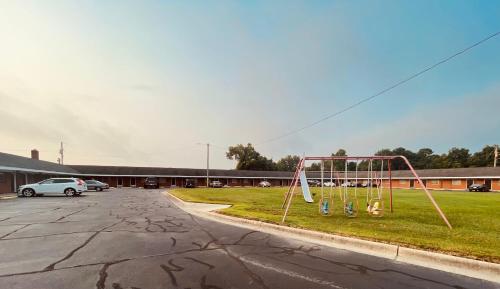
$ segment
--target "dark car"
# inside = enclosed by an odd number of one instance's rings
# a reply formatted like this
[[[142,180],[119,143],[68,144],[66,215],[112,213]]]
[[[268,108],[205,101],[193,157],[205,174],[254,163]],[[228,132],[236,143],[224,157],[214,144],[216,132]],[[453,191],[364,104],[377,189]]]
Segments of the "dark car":
[[[145,189],[149,188],[158,189],[159,187],[159,181],[157,177],[147,177],[145,181],[144,186]]]
[[[223,186],[223,184],[219,181],[214,181],[210,182],[209,186],[213,188],[222,188]]]
[[[486,192],[490,191],[490,189],[487,185],[483,184],[471,184],[468,189],[471,193],[473,191],[480,192]]]
[[[195,188],[196,186],[196,180],[194,179],[186,179],[185,182],[185,188]]]
[[[85,180],[85,182],[87,185],[87,190],[91,190],[102,191],[105,189],[109,189],[109,185],[106,183],[101,182],[96,180]]]
[[[317,180],[310,179],[308,180],[307,181],[309,185],[310,186],[314,187],[318,187],[321,186],[321,182]]]

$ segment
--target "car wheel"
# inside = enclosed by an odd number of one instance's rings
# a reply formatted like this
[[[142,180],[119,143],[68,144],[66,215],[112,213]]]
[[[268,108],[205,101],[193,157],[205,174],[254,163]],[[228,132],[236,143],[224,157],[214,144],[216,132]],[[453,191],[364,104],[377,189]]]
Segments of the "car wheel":
[[[64,192],[65,195],[67,196],[71,196],[76,194],[76,191],[72,188],[67,188]]]
[[[30,188],[23,190],[23,196],[28,197],[34,197],[35,195],[35,191],[32,189],[28,189]]]
[[[96,190],[97,191],[101,191],[104,190],[100,187],[97,187]]]

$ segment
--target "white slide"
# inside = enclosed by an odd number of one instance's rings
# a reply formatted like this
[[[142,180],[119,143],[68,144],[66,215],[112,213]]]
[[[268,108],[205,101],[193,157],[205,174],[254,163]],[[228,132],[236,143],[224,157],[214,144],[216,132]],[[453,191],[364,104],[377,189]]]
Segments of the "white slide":
[[[306,178],[305,171],[301,171],[300,174],[300,180],[303,196],[305,201],[309,203],[313,203],[314,201],[312,198],[307,180]]]

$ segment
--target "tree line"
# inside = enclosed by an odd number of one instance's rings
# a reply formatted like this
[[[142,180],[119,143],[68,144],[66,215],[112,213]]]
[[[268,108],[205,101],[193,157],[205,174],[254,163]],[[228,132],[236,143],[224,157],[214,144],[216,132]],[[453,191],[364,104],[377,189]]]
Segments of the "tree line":
[[[431,169],[454,168],[481,167],[493,166],[493,162],[495,157],[495,146],[486,145],[483,149],[477,152],[471,153],[469,149],[453,147],[447,153],[441,154],[435,154],[431,148],[422,148],[415,152],[401,147],[393,149],[382,149],[376,152],[375,155],[401,155],[406,157],[415,169]],[[229,160],[237,160],[236,169],[240,170],[279,171],[294,171],[301,157],[297,155],[288,155],[276,161],[271,158],[267,158],[256,151],[252,144],[248,143],[247,145],[240,144],[229,147],[226,156]],[[330,170],[333,164],[334,170],[344,170],[346,165],[345,161],[324,161],[325,170]],[[391,169],[396,170],[404,170],[408,169],[403,160],[399,159],[395,159],[391,161]],[[360,161],[358,164],[358,170],[368,170],[368,161]],[[318,162],[308,165],[307,170],[320,170],[321,164]],[[348,151],[340,149],[331,156],[346,156]],[[348,170],[354,170],[356,167],[356,162],[347,162]],[[380,168],[381,163],[374,160],[373,165],[374,170]],[[387,164],[384,164],[384,169],[387,169]]]

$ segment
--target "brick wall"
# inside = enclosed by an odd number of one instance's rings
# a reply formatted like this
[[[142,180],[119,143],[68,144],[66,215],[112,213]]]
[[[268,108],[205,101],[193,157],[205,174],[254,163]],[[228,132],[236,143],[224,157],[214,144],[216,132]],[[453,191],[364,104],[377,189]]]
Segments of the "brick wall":
[[[451,190],[466,190],[467,188],[467,181],[464,179],[448,179],[444,180],[441,180],[442,185],[441,187],[442,189]]]
[[[500,191],[500,179],[494,180],[496,179],[492,180],[491,187],[491,189],[496,191]]]
[[[12,187],[12,174],[10,173],[0,173],[0,193],[11,193],[13,192]]]

